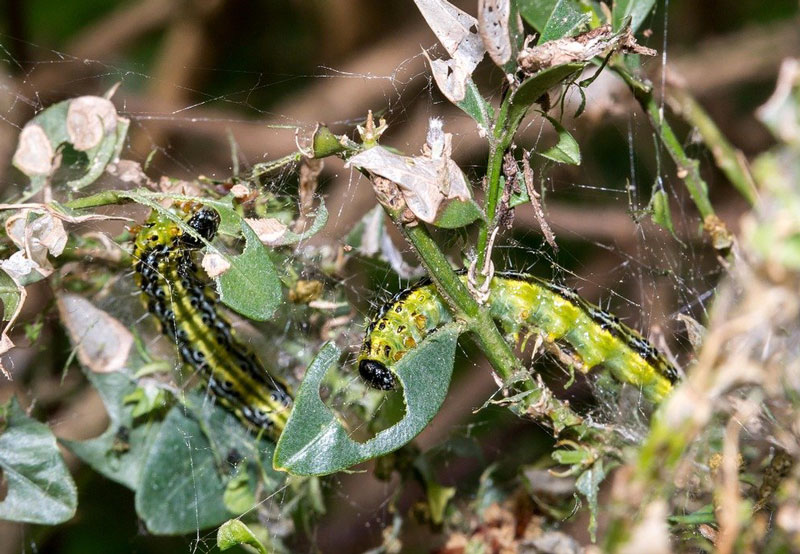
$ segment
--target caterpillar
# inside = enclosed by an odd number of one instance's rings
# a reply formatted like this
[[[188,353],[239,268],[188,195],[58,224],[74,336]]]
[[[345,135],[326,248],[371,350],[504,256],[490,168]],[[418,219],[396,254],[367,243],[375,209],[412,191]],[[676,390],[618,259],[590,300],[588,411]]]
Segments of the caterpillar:
[[[217,292],[202,279],[192,254],[203,247],[204,241],[212,241],[220,224],[220,215],[210,207],[190,208],[184,221],[197,235],[184,232],[178,224],[155,211],[137,233],[134,241],[133,260],[137,284],[147,309],[159,322],[162,333],[175,343],[183,363],[194,370],[206,384],[211,395],[247,425],[258,431],[264,430],[269,437],[277,439],[285,424],[292,401],[287,385],[267,371],[252,350],[238,339],[229,321],[220,311]]]
[[[568,358],[584,373],[599,365],[605,366],[616,380],[639,387],[648,400],[657,403],[665,397],[678,377],[677,369],[640,334],[620,322],[618,318],[581,298],[576,291],[528,274],[505,272],[491,278],[487,303],[491,314],[509,340],[517,343],[539,333],[547,344],[554,345],[562,352],[569,352]],[[397,385],[392,367],[429,334],[453,318],[444,301],[430,280],[424,280],[416,285],[400,292],[380,308],[368,326],[357,362],[360,375],[371,387],[390,391]],[[467,276],[462,272],[459,279],[466,283]]]

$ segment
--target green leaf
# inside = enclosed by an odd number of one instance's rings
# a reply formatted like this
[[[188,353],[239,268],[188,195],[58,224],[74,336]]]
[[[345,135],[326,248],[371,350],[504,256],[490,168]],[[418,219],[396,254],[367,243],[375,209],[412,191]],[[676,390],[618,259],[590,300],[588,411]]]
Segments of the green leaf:
[[[220,526],[217,533],[217,545],[221,552],[238,545],[248,545],[254,548],[260,554],[269,554],[264,545],[258,540],[253,532],[243,523],[239,520],[233,519],[227,521]]]
[[[653,222],[668,230],[674,236],[676,237],[670,211],[668,195],[660,184],[657,184],[653,192],[648,208],[650,211]]]
[[[473,222],[482,217],[482,212],[479,206],[471,199],[465,201],[453,199],[446,204],[440,211],[433,225],[442,228],[451,229],[463,227]]]
[[[586,498],[589,506],[590,516],[589,530],[592,542],[596,541],[598,501],[599,486],[606,477],[605,471],[603,467],[602,460],[598,460],[588,469],[579,476],[576,482],[576,490]]]
[[[141,417],[164,408],[168,405],[169,397],[166,391],[152,383],[147,383],[140,387],[137,387],[134,392],[124,397],[124,404],[132,404],[132,417],[137,418]]]
[[[85,370],[86,376],[99,393],[108,413],[110,421],[108,428],[98,437],[81,442],[71,441],[60,441],[74,454],[102,475],[135,491],[140,483],[141,472],[149,455],[150,448],[160,429],[162,422],[158,417],[146,417],[135,426],[133,412],[135,405],[125,404],[124,399],[134,394],[139,390],[133,378],[124,372],[114,372],[103,374]]]
[[[462,330],[459,324],[451,323],[438,330],[405,356],[395,367],[397,377],[402,384],[407,412],[402,420],[365,443],[357,443],[349,437],[347,431],[320,398],[319,387],[327,371],[339,358],[341,352],[331,343],[327,343],[312,362],[298,391],[293,410],[275,451],[274,464],[277,469],[300,475],[321,475],[343,470],[353,465],[395,450],[411,440],[422,431],[438,411],[446,395],[452,372],[457,340]]]
[[[240,471],[236,476],[227,483],[223,497],[223,501],[226,507],[233,513],[243,513],[252,508],[257,503],[254,489],[254,483],[247,471]]]
[[[586,63],[571,63],[548,68],[537,73],[524,81],[514,93],[509,98],[505,107],[508,111],[508,132],[513,133],[531,106],[548,90],[564,81],[568,76],[584,68]]]
[[[426,488],[426,493],[431,520],[434,524],[438,525],[443,522],[445,510],[449,501],[455,496],[456,488],[443,486],[438,481],[434,470],[425,455],[421,455],[414,461],[414,467],[422,478]]]
[[[668,517],[668,521],[673,524],[695,525],[706,524],[713,524],[717,523],[713,504],[707,504],[698,510],[688,514],[682,515],[674,515]]]
[[[517,0],[518,9],[524,20],[534,28],[537,32],[541,33],[545,26],[554,7],[558,0]]]
[[[615,0],[612,9],[612,30],[616,32],[622,29],[627,18],[631,16],[631,29],[633,32],[637,31],[655,5],[655,0]]]
[[[157,433],[142,471],[136,498],[136,511],[151,533],[158,534],[183,534],[214,526],[236,514],[229,512],[223,501],[226,485],[221,476],[209,441],[196,420],[185,415],[182,407],[174,407],[169,413]]]
[[[48,426],[28,417],[20,407],[15,397],[0,408],[3,424],[0,434],[0,468],[8,490],[0,505],[0,519],[23,522],[52,525],[72,519],[77,507],[77,492],[76,487],[59,451],[55,438]]]
[[[518,0],[519,10],[524,19],[540,33],[538,44],[568,36],[572,34],[591,19],[591,14],[584,12],[576,0]]]
[[[552,452],[551,456],[558,464],[573,466],[575,465],[582,466],[589,460],[596,456],[592,452],[583,449],[573,450],[560,449]]]
[[[337,154],[346,150],[347,148],[343,142],[343,137],[335,136],[327,126],[319,124],[313,134],[312,141],[312,149],[314,158],[322,158]]]
[[[16,311],[20,301],[21,297],[20,291],[18,287],[11,277],[4,271],[0,269],[0,299],[3,304],[3,321],[9,321]]]
[[[476,121],[482,129],[484,129],[487,133],[491,131],[494,118],[494,111],[491,105],[481,94],[471,77],[467,77],[465,84],[465,98],[455,104]]]
[[[261,243],[257,235],[246,222],[241,220],[241,230],[246,242],[245,247],[241,255],[231,258],[231,268],[220,276],[217,281],[220,300],[226,305],[249,319],[264,321],[270,318],[283,299],[281,284],[265,246]]]
[[[572,135],[557,120],[545,115],[545,116],[555,128],[558,134],[558,143],[554,146],[542,152],[537,152],[537,154],[543,157],[560,163],[564,163],[572,165],[580,165],[581,161],[580,149],[579,145]]]

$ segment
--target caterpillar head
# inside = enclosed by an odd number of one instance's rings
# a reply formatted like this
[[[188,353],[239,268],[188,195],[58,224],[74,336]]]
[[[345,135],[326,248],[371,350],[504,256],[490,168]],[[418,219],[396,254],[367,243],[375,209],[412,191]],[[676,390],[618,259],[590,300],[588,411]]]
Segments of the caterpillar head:
[[[220,222],[220,215],[215,209],[204,207],[195,211],[187,222],[188,225],[207,241],[211,241],[216,235]],[[185,232],[181,237],[181,243],[185,246],[191,248],[200,248],[204,244],[201,240]]]
[[[364,358],[360,360],[358,367],[361,377],[366,381],[368,385],[374,388],[384,390],[391,390],[395,388],[396,383],[396,379],[393,373],[382,363],[373,359]]]

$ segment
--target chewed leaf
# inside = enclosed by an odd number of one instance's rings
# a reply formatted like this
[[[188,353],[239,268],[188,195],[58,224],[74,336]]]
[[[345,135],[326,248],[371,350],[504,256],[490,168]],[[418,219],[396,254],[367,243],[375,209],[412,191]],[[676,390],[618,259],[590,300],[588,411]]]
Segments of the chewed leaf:
[[[212,207],[218,211],[222,220],[222,228],[231,233],[235,223],[239,225],[239,231],[245,239],[245,248],[239,256],[230,256],[221,252],[205,240],[198,236],[206,245],[210,251],[223,257],[232,266],[220,276],[217,282],[221,301],[229,307],[247,318],[259,321],[267,320],[273,313],[282,299],[281,284],[267,249],[259,239],[257,234],[225,200],[211,200],[203,199],[201,202]],[[185,232],[196,234],[181,218],[159,204],[156,200],[165,197],[188,201],[199,199],[177,195],[164,195],[141,189],[123,194],[138,203],[148,206],[174,222]]]
[[[340,350],[330,342],[326,344],[311,364],[298,391],[294,408],[276,448],[274,462],[276,469],[300,475],[324,475],[345,469],[353,465],[395,450],[408,442],[421,432],[438,411],[446,395],[452,372],[457,340],[462,331],[460,324],[453,323],[442,327],[405,356],[394,368],[402,385],[407,412],[402,420],[365,443],[359,443],[350,438],[347,431],[320,398],[319,387],[327,371],[339,358]]]
[[[0,464],[7,491],[0,504],[0,519],[23,522],[53,525],[69,520],[74,515],[77,505],[77,490],[59,451],[56,441],[49,427],[28,417],[17,403],[15,398],[0,408],[0,414],[3,424],[0,434]]]
[[[75,191],[93,182],[102,174],[106,167],[120,152],[127,134],[129,120],[118,115],[115,106],[109,99],[96,96],[82,96],[52,105],[31,119],[20,134],[18,145],[13,160],[15,166],[37,183],[42,183],[42,178],[52,175],[59,166],[60,160],[55,154],[62,145],[69,144],[75,151],[85,153],[88,160],[83,175],[67,184]]]
[[[468,83],[475,68],[482,59],[486,51],[479,35],[472,30],[477,28],[478,23],[476,19],[444,0],[414,0],[417,6],[431,29],[451,56],[449,60],[429,60],[434,79],[442,93],[452,102],[458,104],[465,99]]]
[[[282,300],[281,284],[267,250],[259,240],[257,235],[246,222],[242,220],[241,227],[246,243],[244,250],[241,255],[231,258],[231,269],[221,275],[218,281],[218,290],[222,302],[244,316],[254,320],[263,321],[269,318]]]

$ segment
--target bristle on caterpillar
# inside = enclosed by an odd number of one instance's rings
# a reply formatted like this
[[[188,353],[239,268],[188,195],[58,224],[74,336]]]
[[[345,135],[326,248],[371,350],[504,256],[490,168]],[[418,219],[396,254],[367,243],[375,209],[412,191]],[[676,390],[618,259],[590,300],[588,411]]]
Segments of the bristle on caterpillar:
[[[575,291],[529,275],[508,272],[495,275],[490,284],[488,303],[491,314],[509,341],[516,344],[538,334],[549,344],[569,350],[569,356],[578,370],[585,373],[597,366],[605,366],[616,380],[639,387],[647,399],[657,403],[665,397],[678,377],[676,368],[642,336],[622,323],[614,316],[584,300]],[[452,319],[450,312],[433,284],[426,280],[413,287],[400,292],[380,309],[369,325],[357,362],[360,375],[371,387],[387,390],[395,388],[396,380],[392,367],[428,335]],[[466,282],[466,274],[459,277]]]
[[[220,221],[219,213],[210,208],[190,209],[184,221],[195,233],[185,232],[177,223],[155,211],[136,233],[133,256],[137,282],[148,311],[158,319],[162,332],[176,345],[182,361],[203,379],[211,395],[246,424],[277,438],[284,427],[292,400],[285,383],[268,372],[253,352],[238,339],[228,319],[221,313],[216,292],[201,276],[192,254],[215,237]]]

